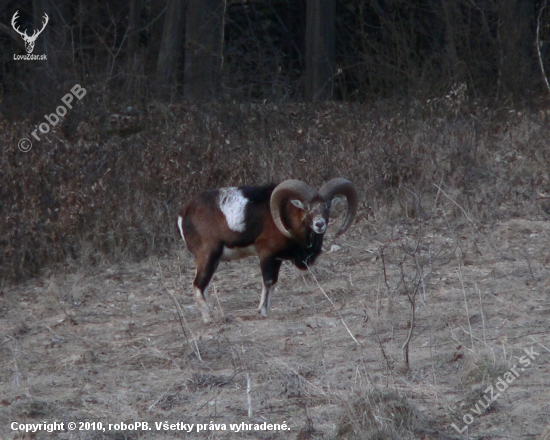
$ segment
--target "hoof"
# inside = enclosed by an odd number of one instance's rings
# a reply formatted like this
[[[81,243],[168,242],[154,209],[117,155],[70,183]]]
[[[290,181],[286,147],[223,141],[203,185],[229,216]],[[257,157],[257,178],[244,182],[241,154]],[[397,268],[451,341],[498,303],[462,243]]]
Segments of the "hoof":
[[[207,324],[211,322],[212,320],[210,312],[208,309],[202,309],[201,312],[203,323]]]

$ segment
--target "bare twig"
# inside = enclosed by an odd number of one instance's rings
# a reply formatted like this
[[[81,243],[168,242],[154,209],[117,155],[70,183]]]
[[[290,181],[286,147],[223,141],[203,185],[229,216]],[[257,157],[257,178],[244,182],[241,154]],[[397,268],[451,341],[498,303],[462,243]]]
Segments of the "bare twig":
[[[546,73],[542,57],[540,46],[540,20],[543,12],[546,7],[547,3],[546,0],[544,4],[541,8],[537,17],[536,38],[536,44],[539,63],[541,70],[542,75],[549,93],[550,93],[550,83]]]
[[[532,340],[536,343],[542,347],[547,351],[550,352],[550,349],[536,340],[535,338],[531,337]]]
[[[472,352],[475,353],[473,334],[471,323],[468,306],[465,289],[464,284],[462,271],[461,266],[459,261],[458,263],[458,267],[457,272],[461,285],[464,299],[467,316],[471,340],[472,348]]]
[[[534,281],[536,281],[531,265],[530,260],[528,253],[524,248],[523,251],[528,267],[530,273],[533,280]]]
[[[181,380],[184,376],[183,375],[179,377],[162,393],[154,403],[150,405],[150,406],[147,410],[147,412],[151,411],[151,410],[170,390],[173,386]]]
[[[253,415],[252,407],[251,392],[251,382],[250,375],[247,371],[247,391],[248,411],[248,418],[251,419]]]
[[[327,298],[338,314],[341,320],[341,321],[349,334],[353,340],[357,345],[361,345],[360,344],[354,336],[345,322],[340,312],[336,307],[336,306],[332,300],[326,293],[319,283],[317,279],[307,264],[306,263],[306,267],[307,267],[310,274],[316,283],[318,287],[324,295]]]
[[[434,183],[432,184],[447,198],[460,209],[475,229],[478,230],[478,228],[462,206],[461,206],[455,201],[438,185]]]
[[[481,293],[477,283],[474,282],[475,285],[478,292],[480,307],[480,311],[482,319],[483,331],[483,336],[485,345],[487,345],[486,340],[486,326],[484,313],[483,309]]]
[[[220,388],[218,392],[211,398],[206,401],[199,407],[195,413],[195,417],[198,416],[199,412],[213,401],[215,402],[216,401],[215,399],[222,393],[223,389],[224,388]]]
[[[312,295],[312,302],[315,319],[316,326],[317,330],[317,334],[319,338],[321,355],[323,368],[326,380],[327,380],[327,386],[330,393],[330,383],[328,379],[326,364],[325,350],[325,346],[322,333],[320,323],[319,325],[318,317],[315,300]]]
[[[191,329],[188,325],[184,314],[179,303],[171,291],[167,287],[164,282],[160,261],[157,260],[159,268],[160,274],[160,280],[165,290],[169,295],[171,299],[177,310],[180,323],[183,333],[192,350],[194,351],[197,357],[201,362],[203,361],[196,340],[196,338]],[[193,339],[194,347],[189,340],[186,333],[185,328],[186,326],[189,330]]]
[[[492,353],[494,362],[496,362],[496,356],[494,350],[487,342],[482,340],[461,326],[458,327],[463,331],[464,335],[465,334],[485,345]],[[489,340],[493,340],[497,341],[501,339],[500,337],[496,338],[492,338]],[[477,354],[471,350],[473,354]],[[466,349],[468,349],[467,346]]]
[[[13,28],[11,28],[1,23],[0,24],[0,31],[1,31],[13,38],[16,43],[22,48],[25,49],[25,44],[24,42]]]
[[[390,294],[390,290],[391,290],[388,282],[387,271],[386,272],[385,256],[384,251],[387,245],[384,245],[379,247],[380,254],[383,267],[383,270],[384,280],[387,290],[388,294]]]
[[[411,305],[411,310],[410,319],[408,323],[409,330],[405,341],[402,346],[404,361],[407,367],[410,368],[409,363],[409,344],[413,333],[415,321],[415,303],[416,295],[418,291],[419,284],[418,283],[413,293],[411,295],[408,291],[407,294],[408,298]]]
[[[19,350],[18,347],[17,339],[12,337],[8,335],[4,335],[8,338],[7,339],[12,341],[13,343],[12,351],[13,357],[14,371],[15,375],[14,382],[17,387],[19,387],[19,377],[20,373],[17,361],[17,355]]]
[[[392,372],[388,356],[386,354],[381,340],[379,336],[379,331],[374,322],[370,317],[367,310],[367,306],[364,306],[364,311],[366,318],[365,323],[370,322],[372,326],[383,356],[390,376],[392,375]],[[358,260],[354,258],[355,263],[361,268],[363,274],[367,279],[367,275],[362,264]],[[377,309],[379,303],[378,294],[381,289],[377,289]],[[378,309],[378,316],[380,314]],[[368,378],[368,372],[367,374],[367,380]],[[388,287],[389,290],[389,286]]]
[[[219,299],[218,292],[215,283],[212,283],[213,290],[216,301],[220,310],[223,319],[225,322],[225,315]]]

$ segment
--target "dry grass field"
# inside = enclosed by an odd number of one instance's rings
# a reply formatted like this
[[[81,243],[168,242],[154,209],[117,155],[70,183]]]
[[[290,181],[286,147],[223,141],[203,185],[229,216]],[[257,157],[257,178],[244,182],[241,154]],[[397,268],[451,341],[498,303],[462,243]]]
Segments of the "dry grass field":
[[[0,160],[0,439],[147,439],[151,438],[352,439],[548,439],[550,420],[550,161],[548,112],[491,111],[483,108],[443,109],[450,117],[420,105],[403,114],[369,106],[335,104],[278,106],[270,105],[192,107],[183,105],[151,107],[127,126],[118,126],[116,115],[76,115],[77,128],[64,127],[26,154],[17,150],[17,139],[30,131],[30,124],[1,122],[0,139],[8,147]],[[273,299],[270,319],[256,313],[262,283],[257,258],[221,264],[208,291],[215,318],[208,326],[202,322],[192,296],[193,259],[177,236],[174,221],[181,204],[201,188],[299,178],[314,186],[341,175],[356,183],[361,203],[356,222],[344,235],[335,239],[345,205],[334,208],[322,253],[309,273],[284,263]],[[23,432],[12,427],[63,422],[62,432]]]
[[[271,318],[263,319],[256,313],[261,279],[256,258],[221,264],[214,278],[208,299],[217,316],[212,324],[203,324],[190,292],[194,261],[184,248],[169,257],[148,259],[139,263],[100,264],[94,267],[77,267],[69,274],[54,273],[0,291],[0,438],[119,439],[153,438],[432,439],[537,439],[550,421],[550,256],[550,223],[540,218],[513,219],[480,226],[464,216],[448,222],[444,211],[455,203],[440,193],[440,206],[431,215],[392,226],[362,212],[356,225],[341,238],[332,237],[340,219],[334,219],[326,238],[325,251],[309,274],[285,263],[273,300]],[[123,423],[148,422],[151,430],[93,430],[90,425],[68,432],[26,434],[9,429],[11,423],[70,422]],[[231,430],[231,424],[286,424],[287,431]],[[402,346],[408,337],[412,300],[416,309],[408,353],[410,369],[404,362]],[[155,423],[194,424],[192,432],[156,429]],[[508,373],[510,385],[497,396],[500,378]],[[531,365],[519,362],[527,349],[531,355]],[[492,401],[486,408],[478,404],[485,394]],[[179,316],[173,298],[182,306]]]

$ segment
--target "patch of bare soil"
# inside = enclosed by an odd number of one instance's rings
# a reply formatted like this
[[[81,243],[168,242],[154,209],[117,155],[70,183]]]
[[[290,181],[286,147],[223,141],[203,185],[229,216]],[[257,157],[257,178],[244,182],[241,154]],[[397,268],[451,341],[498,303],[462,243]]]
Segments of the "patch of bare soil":
[[[0,437],[48,439],[222,438],[363,439],[536,439],[550,422],[550,223],[537,218],[511,220],[486,226],[473,225],[470,221],[448,223],[442,215],[394,227],[363,219],[343,237],[333,238],[336,226],[331,224],[323,252],[310,274],[285,263],[273,298],[271,318],[263,319],[256,313],[261,284],[259,265],[255,258],[220,265],[209,290],[209,302],[215,313],[214,323],[203,325],[192,295],[193,260],[185,249],[172,258],[58,274],[13,287],[4,287],[0,294]],[[54,422],[77,422],[77,431],[23,433],[11,430],[11,424]],[[129,430],[120,425],[102,431],[80,422],[110,424],[148,422],[151,430]],[[412,302],[416,310],[408,352],[410,368],[404,362],[403,345],[409,335]],[[155,423],[194,424],[191,434],[178,429],[157,429]],[[260,430],[263,423],[287,425],[285,430]],[[169,293],[180,301],[182,313],[181,319]],[[240,424],[241,432],[232,431],[230,424]],[[197,433],[197,423],[206,429]]]

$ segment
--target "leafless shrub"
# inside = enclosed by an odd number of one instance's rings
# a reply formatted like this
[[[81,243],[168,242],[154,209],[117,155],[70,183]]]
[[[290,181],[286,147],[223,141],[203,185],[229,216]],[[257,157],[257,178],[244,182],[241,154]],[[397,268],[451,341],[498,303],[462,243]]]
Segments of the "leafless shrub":
[[[368,391],[364,390],[357,392],[355,397],[344,405],[337,432],[338,438],[344,438],[387,439],[412,439],[422,432],[427,433],[426,422],[409,399],[395,391],[387,389],[381,390],[375,389]]]
[[[96,92],[90,91],[86,120],[80,121],[70,141],[60,132],[50,134],[46,141],[26,153],[17,150],[17,141],[31,131],[30,124],[2,122],[1,142],[9,147],[1,158],[0,178],[11,184],[1,186],[0,240],[3,250],[0,254],[0,278],[21,279],[38,274],[41,268],[62,263],[71,271],[76,260],[94,264],[105,259],[134,259],[170,252],[176,239],[172,222],[186,192],[192,194],[208,188],[299,178],[314,186],[338,175],[344,176],[358,186],[361,203],[389,221],[429,217],[434,199],[438,199],[436,208],[450,218],[457,216],[485,221],[540,211],[535,201],[549,188],[548,167],[550,156],[544,147],[549,134],[544,115],[514,112],[501,119],[482,111],[476,117],[451,122],[434,117],[426,120],[406,114],[386,117],[384,111],[353,104],[291,104],[280,106],[262,104],[148,105],[129,121],[129,130],[110,124],[111,117],[94,106]],[[443,190],[450,197],[436,196]]]

